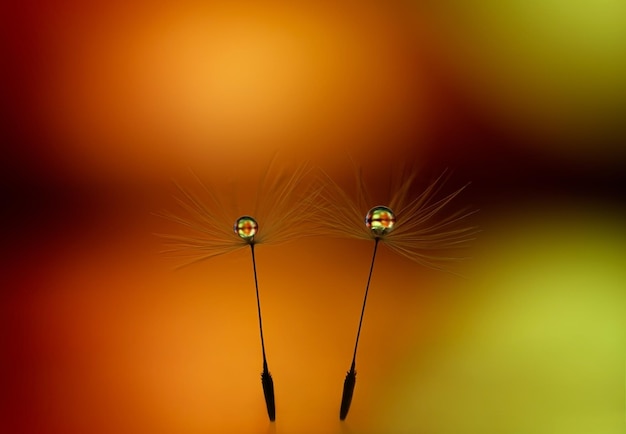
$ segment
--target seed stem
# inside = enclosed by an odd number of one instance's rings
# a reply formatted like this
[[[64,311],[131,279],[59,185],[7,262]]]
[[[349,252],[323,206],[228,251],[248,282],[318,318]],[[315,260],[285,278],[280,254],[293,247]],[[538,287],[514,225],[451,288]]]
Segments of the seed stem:
[[[364,296],[357,334],[354,350],[352,362],[352,367],[354,367],[356,359],[357,349],[361,330],[363,318],[367,300],[369,288],[373,271],[377,250],[379,242],[379,238],[376,238],[368,277],[367,284]]]
[[[347,373],[344,383],[342,398],[340,409],[340,420],[345,420],[349,411],[356,381],[356,372],[355,368],[357,351],[364,313],[372,275],[374,265],[379,242],[379,238],[376,237],[368,278],[359,323],[352,361],[350,369]]]
[[[253,268],[255,285],[257,306],[259,323],[260,334],[262,350],[263,360],[264,367],[267,366],[267,362],[264,343],[264,337],[263,332],[261,310],[258,283],[256,267],[255,251],[254,249],[255,243],[250,243],[252,259]]]
[[[273,380],[268,368],[267,360],[265,350],[260,302],[256,265],[254,242],[250,242],[254,276],[259,324],[263,361],[263,370],[261,375],[261,379],[268,416],[271,422],[275,421],[275,401]]]

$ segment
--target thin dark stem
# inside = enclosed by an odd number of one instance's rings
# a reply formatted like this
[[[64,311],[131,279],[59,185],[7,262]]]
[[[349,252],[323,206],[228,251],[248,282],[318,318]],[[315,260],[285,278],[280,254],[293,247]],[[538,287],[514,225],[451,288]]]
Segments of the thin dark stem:
[[[261,311],[259,293],[256,266],[254,243],[250,244],[251,249],[253,268],[255,284],[257,305],[258,313],[259,325],[261,342],[263,359],[264,369],[267,369],[267,362],[264,343],[264,339],[263,332]]]
[[[356,372],[355,367],[357,350],[362,324],[367,298],[377,251],[379,240],[378,236],[375,240],[375,244],[366,288],[361,312],[357,334],[352,361],[350,369],[347,373],[345,378],[340,409],[340,420],[345,420],[349,411],[351,403],[356,382]]]
[[[353,356],[352,362],[351,369],[354,369],[355,365],[358,344],[361,330],[364,313],[370,284],[376,256],[378,244],[379,244],[379,238],[376,238],[369,273],[361,312],[357,334]]]
[[[250,243],[252,257],[256,294],[258,314],[261,343],[263,358],[263,371],[261,375],[261,378],[265,401],[268,414],[270,421],[275,421],[275,400],[273,379],[269,371],[266,357],[262,324],[262,321],[258,283],[256,268],[256,263],[254,247],[254,242]]]

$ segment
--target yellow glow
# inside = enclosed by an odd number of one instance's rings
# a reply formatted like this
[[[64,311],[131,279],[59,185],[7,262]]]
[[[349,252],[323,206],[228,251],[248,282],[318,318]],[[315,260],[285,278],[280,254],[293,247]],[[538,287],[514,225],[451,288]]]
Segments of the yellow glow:
[[[626,261],[626,232],[621,222],[609,215],[564,208],[556,212],[535,211],[513,216],[502,216],[500,225],[487,234],[477,260],[483,267],[463,289],[468,294],[457,301],[453,309],[458,313],[446,339],[438,345],[418,348],[398,369],[384,396],[392,397],[380,414],[380,426],[392,426],[400,432],[454,433],[459,432],[499,433],[505,432],[617,434],[624,423],[623,377],[626,336]]]

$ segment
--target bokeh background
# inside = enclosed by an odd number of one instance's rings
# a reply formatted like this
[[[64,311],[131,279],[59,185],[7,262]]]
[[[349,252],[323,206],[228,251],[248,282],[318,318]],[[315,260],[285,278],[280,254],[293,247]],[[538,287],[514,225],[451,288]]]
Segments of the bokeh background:
[[[626,163],[626,3],[619,0],[586,1],[298,2],[127,2],[99,1],[4,2],[0,13],[2,50],[2,259],[0,267],[0,431],[10,433],[624,433],[625,426],[626,234],[623,193]],[[258,266],[268,357],[276,388],[277,422],[268,423],[260,383],[261,359],[249,252],[239,251],[174,273],[175,263],[159,254],[161,242],[153,233],[177,230],[152,212],[174,208],[172,179],[187,181],[190,167],[219,193],[231,185],[253,185],[275,155],[293,163],[309,162],[349,186],[355,160],[371,185],[379,186],[401,162],[413,161],[429,176],[451,167],[450,189],[473,182],[454,205],[481,209],[472,222],[483,229],[460,268],[465,279],[425,269],[382,248],[375,268],[357,360],[358,379],[351,411],[345,423],[337,420],[342,383],[349,366],[372,246],[365,242],[315,237],[258,249]]]

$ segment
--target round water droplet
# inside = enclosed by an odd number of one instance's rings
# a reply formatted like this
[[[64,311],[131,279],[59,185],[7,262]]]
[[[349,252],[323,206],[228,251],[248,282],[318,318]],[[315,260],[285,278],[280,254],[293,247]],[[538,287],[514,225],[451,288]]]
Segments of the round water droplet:
[[[367,214],[365,220],[365,225],[369,228],[378,236],[379,236],[391,231],[396,221],[395,215],[390,208],[383,206],[378,206],[371,209]]]
[[[251,242],[258,230],[258,224],[255,219],[249,216],[243,216],[238,218],[234,226],[234,232],[243,239]]]

